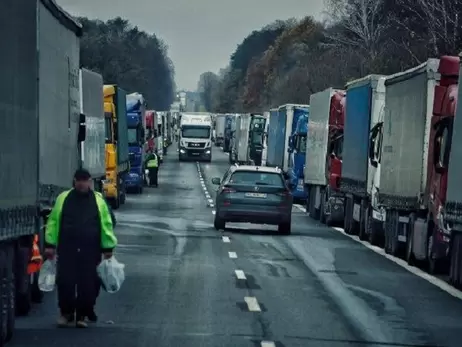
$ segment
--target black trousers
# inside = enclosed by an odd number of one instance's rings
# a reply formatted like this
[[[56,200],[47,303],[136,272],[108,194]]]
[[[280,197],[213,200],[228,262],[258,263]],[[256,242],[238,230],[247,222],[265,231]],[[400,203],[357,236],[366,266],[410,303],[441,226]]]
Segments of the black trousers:
[[[99,292],[101,283],[96,270],[96,264],[91,262],[82,262],[68,261],[71,259],[62,259],[65,261],[59,261],[58,266],[57,280],[56,281],[58,296],[58,304],[62,315],[76,315],[78,319],[82,319],[93,311]]]
[[[157,186],[158,184],[158,168],[149,168],[149,180],[150,186]]]

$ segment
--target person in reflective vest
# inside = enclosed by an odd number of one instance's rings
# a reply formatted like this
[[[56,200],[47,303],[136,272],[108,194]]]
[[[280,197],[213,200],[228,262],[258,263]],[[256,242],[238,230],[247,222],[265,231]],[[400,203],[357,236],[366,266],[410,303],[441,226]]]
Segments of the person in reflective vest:
[[[147,157],[146,161],[145,162],[145,166],[148,171],[149,181],[149,185],[152,186],[158,187],[158,159],[157,155],[153,152],[151,152]]]
[[[92,179],[88,170],[78,169],[74,175],[74,188],[64,192],[59,195],[48,218],[45,235],[45,255],[50,259],[58,256],[56,283],[58,294],[58,302],[61,314],[58,320],[58,326],[63,327],[75,321],[76,326],[82,328],[87,326],[85,318],[95,314],[93,309],[101,283],[97,273],[97,267],[103,256],[106,260],[112,257],[113,251],[117,244],[117,239],[113,230],[113,222],[110,209],[101,193],[91,190]]]

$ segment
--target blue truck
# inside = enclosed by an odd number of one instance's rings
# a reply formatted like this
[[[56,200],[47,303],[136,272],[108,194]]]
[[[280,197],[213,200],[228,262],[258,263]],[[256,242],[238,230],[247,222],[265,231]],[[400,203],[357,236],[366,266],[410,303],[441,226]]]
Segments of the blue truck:
[[[285,173],[289,173],[290,163],[289,146],[291,137],[295,132],[298,120],[301,115],[307,115],[309,106],[307,105],[302,105],[288,104],[278,107],[280,108],[270,110],[270,117],[268,131],[268,140],[267,159],[266,166],[281,168]]]
[[[289,145],[288,149],[289,155],[289,167],[288,174],[290,178],[291,186],[293,187],[292,194],[294,201],[303,202],[307,200],[307,193],[304,187],[304,171],[306,156],[306,145],[308,129],[309,106],[294,106],[293,111],[292,133],[289,138]]]
[[[225,128],[224,132],[223,149],[224,152],[227,153],[230,151],[230,147],[232,134],[232,126],[234,115],[230,114],[226,114],[225,119]]]
[[[144,154],[145,134],[146,122],[145,117],[146,107],[146,103],[143,96],[138,93],[133,93],[126,96],[127,110],[128,140],[129,148],[130,170],[129,174],[125,176],[125,184],[127,191],[135,192],[139,194],[143,193],[144,179]]]

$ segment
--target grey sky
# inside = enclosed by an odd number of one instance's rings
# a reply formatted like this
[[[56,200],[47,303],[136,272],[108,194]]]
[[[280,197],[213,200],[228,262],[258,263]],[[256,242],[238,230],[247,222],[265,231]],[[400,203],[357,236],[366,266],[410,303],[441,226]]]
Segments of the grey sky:
[[[56,0],[61,6],[74,15],[104,20],[118,16],[124,17],[141,29],[155,34],[166,42],[169,47],[169,54],[175,66],[177,87],[195,90],[199,75],[205,71],[217,71],[228,64],[230,54],[234,51],[236,47],[250,32],[263,26],[277,19],[300,18],[306,15],[312,15],[318,18],[323,8],[323,0],[237,0],[231,1],[215,0]]]

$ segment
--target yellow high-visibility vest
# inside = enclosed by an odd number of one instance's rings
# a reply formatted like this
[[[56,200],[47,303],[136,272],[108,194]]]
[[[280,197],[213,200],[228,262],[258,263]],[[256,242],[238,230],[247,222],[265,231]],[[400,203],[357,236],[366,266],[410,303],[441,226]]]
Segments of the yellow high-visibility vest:
[[[158,161],[157,157],[155,159],[151,159],[147,162],[147,166],[148,170],[150,168],[157,168],[158,166]]]

